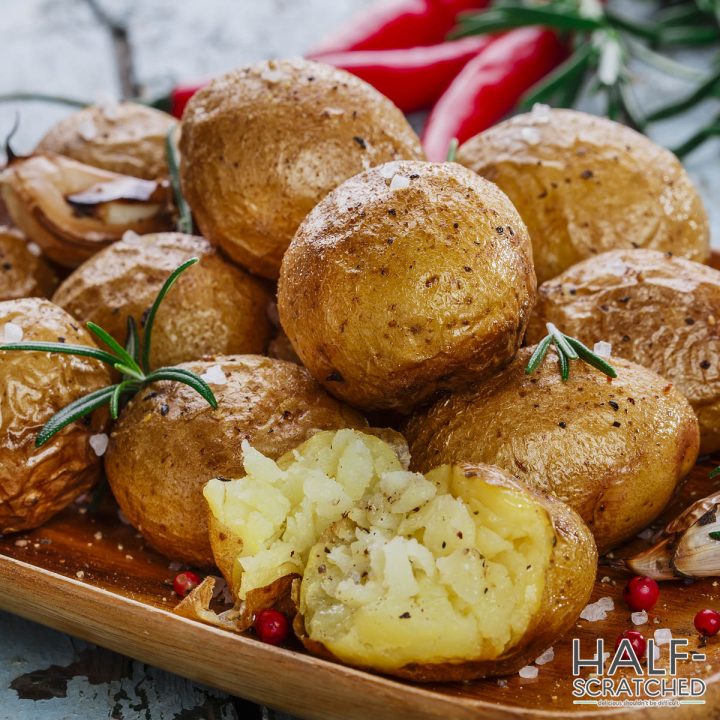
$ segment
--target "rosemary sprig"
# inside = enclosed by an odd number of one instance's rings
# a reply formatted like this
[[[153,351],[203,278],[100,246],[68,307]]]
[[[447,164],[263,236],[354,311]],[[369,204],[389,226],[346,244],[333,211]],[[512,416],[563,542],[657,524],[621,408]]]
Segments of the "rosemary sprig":
[[[179,215],[177,224],[177,228],[179,232],[187,234],[193,234],[193,222],[191,210],[182,192],[179,173],[179,164],[177,150],[174,138],[176,130],[174,125],[168,132],[166,139],[166,153],[171,185]]]
[[[180,275],[199,261],[195,256],[174,270],[162,286],[150,310],[144,327],[141,360],[139,336],[134,318],[128,318],[126,343],[124,347],[106,331],[92,322],[87,323],[88,329],[108,347],[109,351],[87,346],[60,343],[31,341],[0,345],[0,351],[17,351],[46,352],[94,358],[109,365],[122,374],[121,382],[97,390],[74,401],[51,417],[38,434],[34,445],[39,448],[65,427],[105,405],[109,405],[111,418],[117,419],[124,399],[135,394],[149,384],[158,381],[171,381],[184,383],[200,394],[214,410],[217,406],[217,401],[209,385],[198,375],[186,369],[175,367],[163,367],[150,371],[149,361],[154,321],[160,304]]]
[[[544,359],[551,345],[555,346],[562,381],[567,381],[570,374],[570,363],[574,360],[580,360],[590,365],[611,378],[617,378],[617,373],[612,366],[578,340],[561,332],[553,323],[546,323],[548,333],[542,341],[538,344],[525,369],[525,373],[529,375],[536,371]]]

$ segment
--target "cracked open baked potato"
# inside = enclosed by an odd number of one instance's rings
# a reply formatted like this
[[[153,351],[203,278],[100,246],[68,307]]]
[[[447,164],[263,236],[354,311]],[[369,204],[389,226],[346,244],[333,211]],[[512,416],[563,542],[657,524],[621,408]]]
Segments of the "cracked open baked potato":
[[[180,143],[182,187],[204,236],[254,273],[273,279],[277,278],[283,254],[305,215],[331,190],[346,179],[370,167],[392,160],[423,158],[419,140],[401,112],[390,101],[365,82],[341,70],[303,59],[267,61],[220,76],[194,95],[184,111]]]
[[[699,435],[697,419],[684,396],[665,379],[645,368],[613,355],[610,361],[619,376],[612,381],[589,365],[575,361],[568,382],[562,382],[555,355],[551,352],[534,374],[528,376],[524,371],[534,347],[523,348],[512,363],[502,372],[467,392],[453,394],[412,415],[404,431],[410,446],[413,469],[425,471],[447,462],[493,463],[507,471],[525,485],[554,495],[578,512],[593,533],[600,552],[604,552],[646,527],[663,509],[681,479],[691,470],[698,455]]]
[[[386,409],[407,412],[440,391],[462,387],[491,374],[510,362],[519,346],[535,299],[536,286],[530,242],[524,223],[506,196],[497,187],[456,163],[402,162],[384,164],[351,178],[325,197],[311,212],[300,227],[283,260],[277,302],[282,326],[305,367],[334,395],[365,410]]]
[[[516,116],[485,131],[464,143],[458,151],[458,161],[495,183],[510,197],[527,226],[532,240],[536,274],[540,283],[557,275],[576,262],[611,249],[647,247],[705,262],[709,254],[709,222],[700,197],[683,167],[675,156],[646,137],[623,125],[607,119],[571,110],[552,110],[540,105],[533,112]]]
[[[591,346],[598,340],[612,343],[614,354],[650,368],[674,384],[688,399],[699,420],[702,454],[720,450],[720,271],[689,260],[652,250],[640,249],[610,251],[576,264],[557,277],[544,283],[539,290],[539,299],[531,317],[526,338],[529,343],[537,342],[546,334],[545,323],[552,322],[572,336]]]

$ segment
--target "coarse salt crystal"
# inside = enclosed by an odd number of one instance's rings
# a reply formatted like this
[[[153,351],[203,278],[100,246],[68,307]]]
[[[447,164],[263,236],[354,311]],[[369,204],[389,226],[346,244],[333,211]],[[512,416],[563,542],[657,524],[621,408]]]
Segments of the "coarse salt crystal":
[[[521,678],[526,679],[533,679],[537,678],[539,672],[537,667],[532,666],[528,665],[520,669],[518,673]]]
[[[226,376],[222,369],[219,365],[213,365],[207,369],[207,371],[200,377],[208,383],[219,385],[226,384],[227,380]]]
[[[2,339],[4,343],[15,343],[19,342],[23,339],[24,333],[22,327],[12,322],[4,323]]]
[[[285,74],[282,70],[276,69],[266,69],[262,71],[261,76],[266,82],[273,84],[280,82],[285,76]]]
[[[646,624],[648,621],[648,616],[647,611],[644,610],[640,611],[631,613],[631,620],[633,624],[637,626]]]
[[[588,604],[583,610],[580,615],[581,618],[591,622],[599,621],[606,619],[608,612],[614,610],[614,603],[611,597],[603,597],[594,603]]]
[[[531,145],[538,145],[541,141],[541,134],[536,128],[532,127],[525,127],[521,129],[521,136],[525,142]]]
[[[594,344],[594,352],[597,356],[608,358],[611,356],[612,348],[612,344],[605,341],[601,341]]]
[[[20,539],[15,541],[15,546],[20,547],[25,547],[28,545],[28,541],[24,539]]]
[[[126,230],[122,236],[122,241],[126,242],[130,242],[136,240],[141,236],[133,230]]]
[[[669,644],[672,639],[672,630],[665,628],[660,628],[655,630],[654,635],[655,643],[658,645]]]
[[[86,576],[85,575],[84,571],[80,570],[76,572],[76,576],[78,579],[82,579]]]
[[[660,657],[660,648],[655,643],[653,646],[653,659],[657,661]]]
[[[102,532],[100,531],[96,531],[98,532],[94,533],[94,539],[98,541],[102,540],[103,536]]]
[[[410,184],[410,179],[406,176],[395,174],[392,178],[390,184],[390,190],[395,190],[408,188]]]
[[[601,580],[602,585],[603,584],[607,584],[611,582],[611,578],[608,576],[603,576]]]
[[[344,110],[340,108],[326,107],[322,112],[327,116],[340,116],[344,115]]]
[[[178,572],[179,571],[183,568],[183,564],[177,561],[173,561],[168,564],[168,569],[174,572]]]
[[[90,446],[98,457],[102,457],[105,453],[107,449],[109,440],[107,433],[100,433],[91,436],[89,439]]]
[[[500,678],[497,682],[497,685],[502,688],[504,688],[508,686],[508,684],[507,680],[501,679]]]
[[[379,172],[382,177],[386,180],[392,179],[395,174],[395,163],[387,163],[379,167]]]
[[[540,103],[535,103],[532,108],[531,113],[532,118],[537,122],[546,123],[550,121],[552,113],[552,111],[549,105]]]
[[[42,254],[42,250],[38,244],[34,242],[27,242],[27,248],[30,253],[35,256],[39,256]]]
[[[554,659],[554,648],[549,646],[539,657],[534,660],[537,665],[543,665],[552,662]]]

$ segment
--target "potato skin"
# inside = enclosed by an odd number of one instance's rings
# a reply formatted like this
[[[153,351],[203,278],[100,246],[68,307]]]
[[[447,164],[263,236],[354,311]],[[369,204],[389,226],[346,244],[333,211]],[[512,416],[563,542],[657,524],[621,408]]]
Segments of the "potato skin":
[[[277,278],[283,254],[305,215],[330,191],[342,181],[370,167],[391,160],[423,158],[420,142],[401,112],[374,88],[344,71],[305,59],[267,61],[220,76],[192,97],[184,113],[180,143],[182,187],[204,236],[222,247],[228,255],[257,274],[273,279]]]
[[[591,346],[601,340],[612,343],[613,353],[649,368],[673,383],[688,399],[699,419],[701,438],[700,454],[712,453],[720,449],[720,325],[720,272],[705,265],[657,251],[640,249],[611,251],[572,266],[558,277],[543,284],[528,329],[526,341],[536,343],[546,334],[545,322],[553,322],[565,332]]]
[[[94,411],[87,425],[81,421],[70,424],[38,450],[34,444],[38,432],[54,414],[75,400],[110,384],[109,372],[101,362],[87,358],[38,352],[0,351],[0,505],[0,535],[38,527],[92,486],[101,476],[102,462],[88,443],[91,436],[105,431],[108,423],[106,411]],[[60,308],[45,299],[25,298],[0,303],[0,332],[7,322],[23,328],[23,340],[58,342],[61,337],[68,343],[95,346],[91,336]]]
[[[306,368],[334,395],[365,410],[380,409],[407,412],[441,390],[459,388],[500,369],[512,359],[520,343],[536,294],[531,245],[525,226],[509,200],[497,187],[455,163],[398,162],[371,169],[345,182],[316,206],[300,227],[284,258],[277,295],[281,324]],[[407,188],[391,189],[392,178],[397,175],[410,182]]]
[[[536,272],[539,284],[554,277],[576,262],[611,249],[644,247],[671,252],[703,263],[709,257],[709,223],[702,201],[681,164],[672,153],[625,126],[606,119],[571,110],[554,110],[518,115],[470,139],[458,151],[458,161],[495,183],[510,197],[528,227],[534,250]]]
[[[573,362],[569,381],[562,382],[553,351],[530,377],[524,371],[534,347],[523,348],[510,366],[476,389],[452,395],[413,415],[405,428],[414,468],[423,472],[445,462],[492,462],[510,473],[526,486],[551,494],[572,507],[588,525],[602,554],[648,525],[666,505],[681,478],[693,467],[699,449],[698,422],[686,399],[671,384],[648,369],[614,356],[610,359],[619,376],[611,382],[606,376],[582,362]]]
[[[151,353],[152,366],[172,365],[211,354],[263,353],[270,336],[271,326],[266,310],[273,297],[263,283],[227,261],[203,238],[175,233],[162,233],[142,236],[131,236],[108,247],[85,262],[64,281],[52,300],[83,322],[93,321],[121,340],[126,336],[127,318],[130,314],[141,328],[144,313],[150,308],[163,283],[176,267],[194,256],[199,257],[200,262],[185,272],[166,296],[156,317]]]
[[[395,676],[418,682],[442,682],[461,681],[512,674],[533,660],[573,626],[578,616],[589,600],[594,585],[597,565],[597,551],[592,534],[576,512],[554,498],[534,491],[520,484],[500,468],[483,464],[462,464],[467,479],[457,496],[461,498],[473,497],[473,486],[482,483],[496,485],[523,495],[532,495],[535,501],[545,509],[553,525],[556,540],[539,609],[523,635],[514,646],[499,657],[491,660],[469,661],[458,663],[408,664],[392,672]],[[294,621],[295,632],[310,652],[332,660],[337,660],[322,644],[309,638],[305,629],[302,614],[297,614]],[[305,574],[317,571],[312,565],[315,560],[312,555]]]
[[[30,243],[20,231],[13,228],[0,226],[0,301],[12,300],[27,297],[50,297],[57,286],[58,279],[54,271],[42,257],[39,246]]]
[[[226,384],[210,383],[219,404],[215,411],[193,390],[180,383],[160,382],[140,392],[124,410],[111,435],[105,466],[111,488],[121,508],[131,523],[141,531],[149,543],[168,557],[200,566],[213,566],[213,560],[202,488],[213,477],[237,477],[243,474],[243,461],[240,443],[245,438],[263,454],[276,458],[298,445],[318,430],[363,426],[366,422],[357,412],[344,406],[323,392],[304,369],[293,363],[252,355],[218,357],[180,365],[201,375],[214,364],[221,367],[227,378]]]
[[[178,123],[170,114],[138,103],[123,102],[118,104],[89,106],[68,116],[52,127],[40,141],[34,152],[41,154],[53,153],[63,155],[89,165],[122,174],[151,180],[168,176],[166,156],[166,137],[171,128]]]

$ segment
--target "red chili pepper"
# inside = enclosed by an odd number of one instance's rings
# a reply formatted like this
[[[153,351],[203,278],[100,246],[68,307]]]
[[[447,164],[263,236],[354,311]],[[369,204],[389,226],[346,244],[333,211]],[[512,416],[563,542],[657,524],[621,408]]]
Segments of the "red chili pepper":
[[[516,29],[496,39],[465,66],[438,101],[430,114],[423,133],[423,145],[427,158],[432,161],[441,161],[445,159],[450,141],[455,138],[462,142],[494,124],[510,111],[525,92],[561,62],[567,51],[554,32],[540,28]]]
[[[454,26],[457,14],[465,10],[481,8],[487,5],[487,0],[378,0],[374,4],[315,46],[308,56],[313,59],[322,54],[361,50],[375,50],[404,48],[441,43]]]
[[[327,54],[318,59],[323,62],[350,72],[370,84],[391,100],[403,111],[408,112],[431,106],[468,61],[489,45],[492,39],[488,36],[474,36],[430,46],[423,46],[405,49],[359,51]]]

